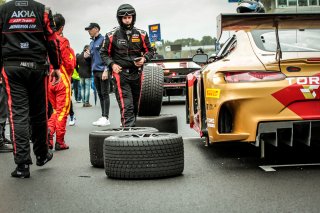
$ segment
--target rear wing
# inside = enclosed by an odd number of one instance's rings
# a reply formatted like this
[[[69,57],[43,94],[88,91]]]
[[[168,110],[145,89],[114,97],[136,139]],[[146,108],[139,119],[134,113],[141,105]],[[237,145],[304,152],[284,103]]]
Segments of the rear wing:
[[[223,31],[235,31],[242,30],[249,31],[257,29],[273,29],[276,27],[279,29],[320,29],[320,13],[272,13],[268,14],[254,13],[243,13],[239,14],[220,14],[217,18],[217,37],[219,41]]]

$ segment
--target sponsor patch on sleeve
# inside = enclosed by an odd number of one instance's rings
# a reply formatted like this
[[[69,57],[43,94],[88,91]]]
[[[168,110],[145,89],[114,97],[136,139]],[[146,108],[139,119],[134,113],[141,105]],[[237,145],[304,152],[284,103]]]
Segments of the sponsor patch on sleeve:
[[[206,92],[206,97],[211,98],[220,98],[220,91],[222,90],[218,89],[207,89]]]
[[[135,43],[136,42],[140,42],[140,38],[132,38],[132,42]]]

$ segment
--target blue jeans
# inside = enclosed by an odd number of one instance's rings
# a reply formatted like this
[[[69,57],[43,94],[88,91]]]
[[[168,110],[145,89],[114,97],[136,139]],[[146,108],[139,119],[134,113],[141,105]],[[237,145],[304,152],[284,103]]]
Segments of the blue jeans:
[[[81,89],[82,99],[83,103],[89,103],[90,96],[90,92],[91,78],[81,78],[80,81],[81,85]]]
[[[77,102],[81,101],[82,98],[81,89],[80,81],[78,80],[73,79],[73,85],[72,85],[73,87],[75,99]]]

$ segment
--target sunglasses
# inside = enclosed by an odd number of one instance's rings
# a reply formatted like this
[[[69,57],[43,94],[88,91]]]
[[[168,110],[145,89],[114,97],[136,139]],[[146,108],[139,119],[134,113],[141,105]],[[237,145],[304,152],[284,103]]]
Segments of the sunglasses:
[[[131,16],[135,15],[135,11],[131,10],[127,10],[129,11],[120,11],[118,12],[118,16],[122,16],[120,17],[125,16]]]

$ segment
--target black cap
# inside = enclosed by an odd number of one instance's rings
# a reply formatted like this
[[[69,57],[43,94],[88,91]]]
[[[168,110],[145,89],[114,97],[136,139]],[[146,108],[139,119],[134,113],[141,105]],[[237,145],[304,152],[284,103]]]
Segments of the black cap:
[[[97,28],[100,30],[100,26],[96,23],[90,23],[88,27],[85,28],[85,30],[90,30],[96,27]]]

